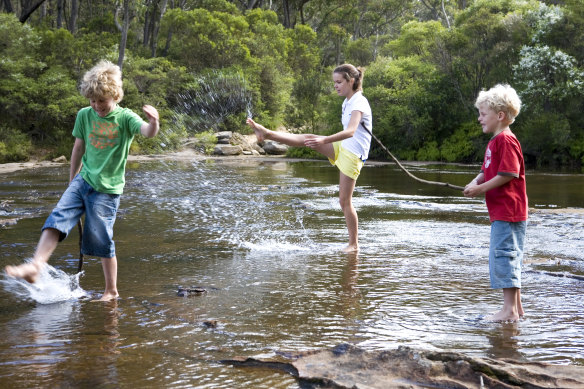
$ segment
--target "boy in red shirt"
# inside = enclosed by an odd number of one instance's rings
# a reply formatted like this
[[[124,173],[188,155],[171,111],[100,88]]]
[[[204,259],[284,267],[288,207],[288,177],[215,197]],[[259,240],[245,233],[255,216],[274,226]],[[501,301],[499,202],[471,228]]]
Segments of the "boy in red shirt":
[[[515,90],[508,85],[497,85],[488,91],[481,91],[475,103],[479,111],[479,121],[485,134],[493,134],[487,146],[481,172],[465,188],[463,194],[468,197],[474,197],[484,193],[491,223],[489,266],[491,285],[492,289],[503,289],[504,303],[502,310],[486,319],[492,321],[515,321],[524,315],[521,299],[521,267],[523,256],[528,204],[526,190],[524,161],[520,143],[509,128],[520,111],[521,102]]]

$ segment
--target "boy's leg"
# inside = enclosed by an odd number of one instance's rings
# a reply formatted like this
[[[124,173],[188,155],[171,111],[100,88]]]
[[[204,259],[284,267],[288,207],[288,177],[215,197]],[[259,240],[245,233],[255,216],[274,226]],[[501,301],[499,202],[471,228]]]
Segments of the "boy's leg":
[[[50,256],[55,249],[59,241],[60,233],[58,230],[51,228],[45,228],[42,233],[36,249],[32,261],[18,266],[8,266],[4,269],[9,276],[23,279],[33,284],[37,279],[42,268],[48,261]]]
[[[522,306],[521,297],[521,289],[518,289],[517,292],[517,300],[516,302],[518,314],[521,319],[524,315],[525,314]]]
[[[105,282],[105,289],[100,301],[109,301],[115,299],[119,296],[117,289],[117,257],[115,256],[111,258],[101,258]]]
[[[82,196],[83,198],[84,182],[80,177],[75,177],[70,183],[57,204],[45,222],[32,261],[18,266],[8,266],[4,269],[9,276],[24,279],[29,282],[34,283],[38,277],[39,272],[48,261],[59,241],[63,240],[71,229],[76,225],[84,210]]]
[[[518,305],[517,307],[518,296],[520,289],[518,288],[503,288],[504,304],[503,309],[497,313],[491,316],[486,318],[486,320],[491,321],[515,321],[519,320]]]
[[[120,201],[120,194],[109,194],[98,192],[92,189],[86,197],[86,214],[83,238],[83,251],[85,255],[100,257],[101,259],[105,283],[105,289],[100,301],[108,301],[118,297],[117,284],[117,259],[115,249],[115,243],[113,239],[113,230]]]
[[[344,214],[349,236],[349,245],[342,251],[349,252],[357,251],[359,249],[358,242],[358,216],[352,204],[352,196],[356,181],[342,173],[340,173],[339,184],[339,201]]]

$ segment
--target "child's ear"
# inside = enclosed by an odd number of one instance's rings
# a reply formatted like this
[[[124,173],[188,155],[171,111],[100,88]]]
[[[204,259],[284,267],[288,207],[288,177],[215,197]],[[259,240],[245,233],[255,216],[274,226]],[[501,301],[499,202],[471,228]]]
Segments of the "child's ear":
[[[498,116],[498,120],[501,121],[505,120],[506,119],[506,115],[505,112],[501,111],[499,111],[497,115]]]

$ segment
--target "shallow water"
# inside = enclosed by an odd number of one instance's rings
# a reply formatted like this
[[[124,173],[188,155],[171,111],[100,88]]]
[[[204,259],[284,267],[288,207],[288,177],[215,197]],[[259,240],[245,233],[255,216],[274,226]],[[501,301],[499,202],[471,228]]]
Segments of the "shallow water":
[[[353,202],[359,213],[361,251],[357,256],[340,253],[346,242],[346,229],[337,199],[338,172],[327,163],[247,160],[130,163],[116,229],[120,300],[109,304],[89,302],[103,291],[103,277],[99,260],[86,257],[83,275],[77,280],[78,237],[76,229],[57,249],[50,264],[57,268],[34,287],[3,278],[0,293],[0,379],[5,387],[102,387],[299,388],[295,379],[288,374],[261,369],[240,369],[221,364],[220,360],[239,356],[278,356],[278,352],[332,347],[347,341],[370,350],[392,349],[400,345],[438,350],[451,350],[477,356],[584,365],[584,279],[584,254],[583,175],[528,173],[528,191],[531,209],[576,208],[566,212],[533,212],[529,220],[522,290],[526,319],[514,324],[486,323],[482,317],[500,308],[503,294],[488,287],[489,222],[482,199],[466,199],[455,190],[416,183],[392,165],[368,165],[359,179]],[[17,224],[0,228],[0,266],[19,263],[32,255],[43,221],[63,191],[69,174],[66,167],[25,171],[0,175],[0,218],[20,217]],[[423,178],[463,185],[475,175],[477,166],[411,166]],[[183,299],[176,296],[177,287],[204,287],[208,293]]]

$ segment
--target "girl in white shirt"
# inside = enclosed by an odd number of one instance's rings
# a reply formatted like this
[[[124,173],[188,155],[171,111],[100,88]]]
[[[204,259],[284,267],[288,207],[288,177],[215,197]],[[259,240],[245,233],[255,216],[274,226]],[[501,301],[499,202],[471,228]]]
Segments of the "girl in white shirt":
[[[345,217],[349,236],[349,243],[342,251],[349,252],[355,252],[359,250],[358,239],[358,216],[352,204],[352,196],[357,178],[364,163],[368,156],[371,140],[372,120],[371,109],[367,100],[362,93],[363,70],[350,64],[345,64],[337,67],[333,72],[333,82],[338,95],[345,97],[342,107],[342,118],[343,130],[332,135],[325,136],[310,134],[292,134],[272,131],[248,118],[247,123],[253,130],[259,142],[268,139],[292,146],[298,147],[307,146],[326,156],[332,164],[337,166],[340,171],[339,186],[339,201]]]

